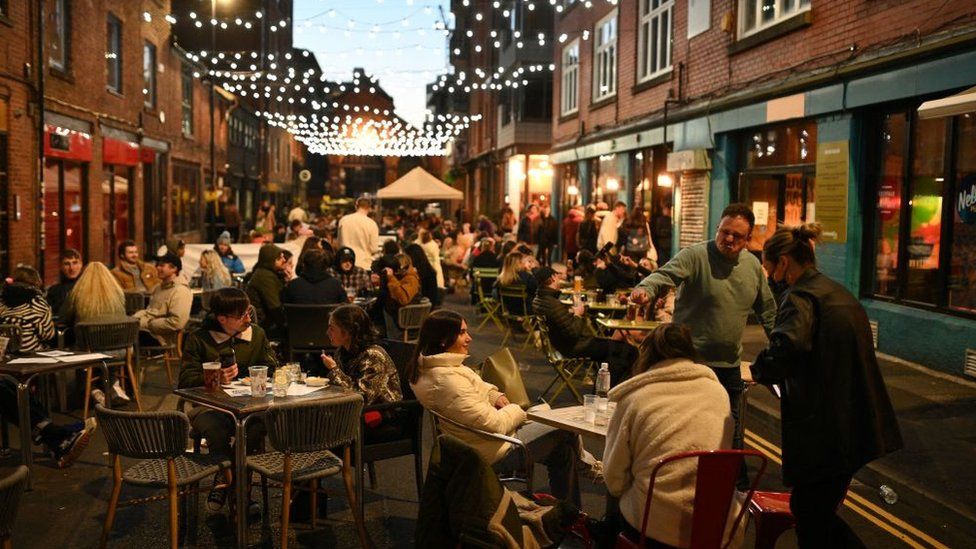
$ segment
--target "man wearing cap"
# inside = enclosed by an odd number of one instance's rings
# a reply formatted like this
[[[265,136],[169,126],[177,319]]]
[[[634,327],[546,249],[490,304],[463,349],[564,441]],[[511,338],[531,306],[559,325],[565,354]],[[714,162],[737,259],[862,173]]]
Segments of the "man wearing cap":
[[[140,343],[144,345],[166,345],[175,344],[178,332],[184,328],[189,320],[192,303],[192,293],[186,285],[177,279],[182,267],[182,261],[176,254],[168,252],[157,258],[156,270],[159,276],[160,284],[153,289],[147,309],[136,312],[133,316],[140,321]]]
[[[282,275],[287,263],[283,249],[273,244],[265,244],[260,248],[257,262],[247,284],[246,292],[257,313],[257,318],[253,320],[264,329],[272,340],[278,340],[285,335],[285,318],[280,296],[285,284]]]
[[[157,252],[157,256],[161,256],[167,253],[173,253],[182,260],[186,252],[186,244],[182,239],[176,238],[166,239],[164,246]],[[177,278],[178,281],[183,283],[188,286],[190,285],[190,278],[185,272],[181,271]]]
[[[377,253],[379,246],[379,228],[375,221],[369,217],[372,205],[368,198],[359,198],[356,202],[356,211],[341,218],[338,225],[338,239],[341,246],[351,248],[355,253],[357,266],[366,270],[370,269],[373,255]]]
[[[571,309],[560,301],[560,290],[562,283],[566,278],[566,267],[557,263],[549,267],[540,267],[535,274],[539,287],[533,302],[533,312],[542,317],[548,328],[550,341],[555,349],[565,356],[573,358],[586,358],[596,362],[608,362],[611,374],[611,381],[614,385],[629,377],[631,367],[637,356],[637,350],[617,336],[613,339],[601,338],[590,335],[583,305]]]
[[[372,288],[370,273],[366,270],[356,266],[356,254],[351,248],[343,247],[338,250],[332,275],[338,278],[344,288],[348,289],[353,288],[357,295],[363,295],[369,292]]]

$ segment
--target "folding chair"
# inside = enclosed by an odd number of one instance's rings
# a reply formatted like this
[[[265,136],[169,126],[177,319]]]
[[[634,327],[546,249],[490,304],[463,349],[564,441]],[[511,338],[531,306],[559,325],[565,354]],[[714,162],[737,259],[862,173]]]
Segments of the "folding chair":
[[[481,322],[475,329],[475,331],[480,330],[490,319],[499,329],[504,331],[504,325],[499,317],[501,304],[485,290],[485,281],[498,279],[499,269],[492,269],[482,268],[472,270],[476,293],[478,297],[478,302],[477,307],[483,311],[484,317]]]
[[[508,339],[512,334],[512,328],[514,324],[522,325],[528,332],[520,348],[525,349],[531,341],[539,318],[530,313],[531,308],[526,287],[522,285],[499,286],[498,287],[500,305],[505,326],[505,335],[500,346],[505,346]],[[522,306],[520,310],[512,307],[513,304]]]
[[[635,540],[622,533],[617,538],[616,549],[629,549],[644,548],[655,481],[662,468],[673,462],[690,459],[697,459],[696,483],[691,525],[690,547],[701,548],[727,548],[735,538],[735,533],[748,509],[755,490],[766,468],[767,460],[761,453],[751,450],[718,450],[681,453],[660,459],[651,472],[640,532],[640,539]],[[736,482],[747,458],[754,458],[760,462],[758,470],[751,483],[742,506],[726,536],[727,521],[736,491]]]
[[[549,365],[555,371],[556,375],[540,396],[540,401],[554,401],[563,390],[568,388],[578,403],[582,404],[583,400],[582,396],[574,383],[574,379],[581,374],[585,376],[593,362],[586,358],[565,358],[552,344],[549,336],[548,327],[544,321],[540,321],[537,326],[539,330],[542,349]],[[557,382],[561,382],[550,399],[545,398]]]

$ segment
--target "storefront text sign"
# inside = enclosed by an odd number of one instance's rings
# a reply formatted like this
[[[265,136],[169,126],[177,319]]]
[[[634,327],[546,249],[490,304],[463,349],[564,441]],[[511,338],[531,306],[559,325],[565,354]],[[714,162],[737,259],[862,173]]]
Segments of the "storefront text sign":
[[[825,242],[836,243],[845,243],[847,239],[849,158],[849,141],[839,141],[818,143],[816,167],[816,212],[817,220],[823,227],[823,238]]]
[[[962,179],[959,187],[956,205],[956,211],[963,222],[970,225],[976,225],[976,174],[970,174]]]

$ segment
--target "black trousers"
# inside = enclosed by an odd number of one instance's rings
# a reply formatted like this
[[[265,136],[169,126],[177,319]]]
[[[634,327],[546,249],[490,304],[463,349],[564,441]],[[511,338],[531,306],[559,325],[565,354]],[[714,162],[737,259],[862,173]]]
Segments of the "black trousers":
[[[195,432],[207,440],[207,444],[210,454],[233,460],[233,453],[230,441],[235,435],[235,424],[232,418],[227,414],[213,410],[203,410],[192,416],[191,424]],[[261,447],[266,431],[263,422],[256,418],[248,421],[246,429],[247,437],[247,454],[256,453]]]
[[[5,378],[0,378],[0,418],[11,423],[18,423],[19,414],[17,396],[17,386],[12,380]],[[49,419],[43,406],[32,393],[29,398],[30,420],[30,427],[33,428],[39,424]]]
[[[852,477],[844,476],[811,483],[798,483],[793,488],[790,501],[790,509],[796,521],[796,529],[798,544],[801,549],[828,547],[836,549],[843,547],[864,547],[864,545],[844,521],[837,515],[837,510],[845,496]]]
[[[611,385],[615,386],[631,376],[633,365],[637,358],[638,352],[635,347],[623,341],[618,341],[605,338],[592,337],[581,347],[575,348],[572,356],[587,358],[598,363],[607,362],[611,375]]]

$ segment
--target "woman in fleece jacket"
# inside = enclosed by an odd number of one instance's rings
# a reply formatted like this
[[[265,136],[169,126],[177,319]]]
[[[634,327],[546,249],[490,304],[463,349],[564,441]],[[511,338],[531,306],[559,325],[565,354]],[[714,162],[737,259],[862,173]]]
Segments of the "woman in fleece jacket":
[[[642,523],[651,472],[659,459],[685,452],[731,449],[733,424],[728,397],[713,371],[706,366],[696,363],[690,329],[684,325],[662,324],[642,342],[632,377],[612,389],[608,398],[618,404],[609,423],[604,463],[605,479],[609,492],[620,499],[620,512],[626,523],[623,527],[636,538]],[[662,467],[656,480],[646,536],[654,541],[675,547],[689,547],[695,490],[697,461],[683,460]],[[734,505],[730,514],[733,518],[739,510]]]

